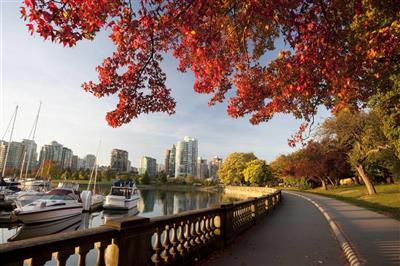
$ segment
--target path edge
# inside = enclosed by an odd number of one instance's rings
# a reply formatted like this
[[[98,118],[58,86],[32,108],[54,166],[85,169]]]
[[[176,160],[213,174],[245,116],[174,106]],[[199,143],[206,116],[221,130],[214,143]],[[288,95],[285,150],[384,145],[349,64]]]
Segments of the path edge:
[[[303,195],[291,192],[285,191],[285,193],[286,193],[300,197],[312,203],[323,215],[327,221],[339,244],[350,266],[362,266],[361,261],[342,232],[339,227],[334,221],[324,208],[321,207],[318,203],[311,199]]]

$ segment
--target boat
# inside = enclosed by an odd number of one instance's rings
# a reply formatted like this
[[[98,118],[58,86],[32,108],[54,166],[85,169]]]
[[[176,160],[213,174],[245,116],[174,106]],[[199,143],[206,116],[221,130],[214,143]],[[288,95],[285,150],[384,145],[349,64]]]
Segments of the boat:
[[[25,224],[29,224],[46,222],[64,219],[70,217],[81,214],[83,209],[83,205],[78,195],[74,190],[66,188],[57,188],[48,192],[41,198],[31,203],[21,207],[15,209],[12,213],[14,220],[19,221]]]
[[[57,186],[57,188],[64,189],[69,189],[74,191],[78,191],[79,189],[79,184],[74,182],[59,182]]]
[[[136,185],[133,181],[125,182],[118,180],[112,185],[110,193],[106,197],[105,202],[103,206],[104,209],[119,210],[128,210],[134,208],[136,208],[140,198]]]
[[[14,200],[17,207],[21,207],[26,205],[34,201],[39,199],[45,195],[45,193],[51,189],[51,183],[50,179],[45,179],[38,176],[39,170],[42,169],[43,163],[40,166],[34,178],[28,178],[28,173],[30,169],[31,158],[32,158],[33,145],[35,138],[38,121],[41,107],[41,102],[32,128],[28,137],[28,139],[30,142],[28,148],[24,153],[21,165],[19,179],[23,190],[9,196],[8,198]],[[25,170],[25,176],[23,176]]]

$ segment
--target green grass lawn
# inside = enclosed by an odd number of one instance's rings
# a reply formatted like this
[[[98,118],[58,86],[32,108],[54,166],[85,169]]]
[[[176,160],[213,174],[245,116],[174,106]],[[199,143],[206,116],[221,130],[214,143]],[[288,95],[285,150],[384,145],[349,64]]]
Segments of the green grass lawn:
[[[306,190],[306,192],[316,193],[354,204],[389,216],[398,220],[400,220],[400,183],[394,183],[396,184],[378,185],[375,186],[377,194],[373,195],[368,195],[367,190],[365,186],[361,185],[342,186],[334,189],[331,188],[326,191],[322,188]]]

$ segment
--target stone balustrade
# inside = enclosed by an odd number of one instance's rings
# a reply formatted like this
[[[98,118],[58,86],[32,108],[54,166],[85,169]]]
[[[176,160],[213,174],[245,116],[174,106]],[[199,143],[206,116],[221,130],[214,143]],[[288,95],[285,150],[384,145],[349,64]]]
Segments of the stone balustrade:
[[[185,212],[179,214],[154,218],[130,217],[112,220],[108,220],[105,225],[95,228],[40,237],[0,245],[0,265],[8,266],[23,265],[44,265],[48,260],[53,260],[60,266],[66,265],[69,256],[77,256],[77,265],[86,265],[88,252],[97,251],[97,265],[125,265],[182,265],[189,264],[202,258],[219,248],[230,244],[236,236],[257,223],[271,213],[281,200],[281,191],[275,191],[270,194],[252,198],[242,201],[221,205],[217,207]]]

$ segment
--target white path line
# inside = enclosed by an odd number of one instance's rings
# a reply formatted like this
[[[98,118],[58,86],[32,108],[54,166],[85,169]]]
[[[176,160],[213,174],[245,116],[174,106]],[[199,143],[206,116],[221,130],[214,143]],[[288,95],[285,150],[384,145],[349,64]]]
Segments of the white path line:
[[[358,266],[362,265],[359,259],[349,243],[343,234],[340,229],[334,221],[330,216],[318,203],[311,199],[305,196],[295,193],[285,191],[285,194],[286,193],[297,196],[309,201],[310,202],[317,207],[319,211],[323,214],[331,228],[347,260],[350,265],[351,266]]]

